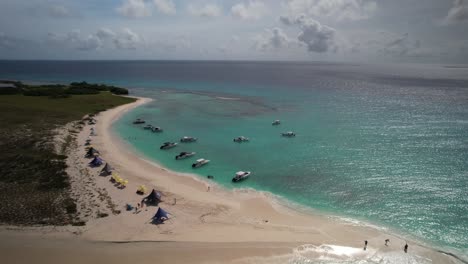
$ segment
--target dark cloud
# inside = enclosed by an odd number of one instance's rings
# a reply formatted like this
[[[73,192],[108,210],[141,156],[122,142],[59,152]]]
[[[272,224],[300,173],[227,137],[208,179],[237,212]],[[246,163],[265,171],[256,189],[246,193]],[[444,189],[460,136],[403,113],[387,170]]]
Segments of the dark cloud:
[[[1,32],[0,33],[0,48],[5,49],[10,49],[15,47],[16,40],[15,39],[8,36],[5,33]]]
[[[385,55],[400,57],[429,57],[434,56],[434,53],[429,50],[421,48],[422,45],[420,40],[412,40],[409,34],[405,32],[405,34],[398,36],[383,43],[383,48],[378,51]]]
[[[71,11],[64,6],[60,5],[53,5],[48,7],[48,15],[55,18],[67,18],[72,17],[74,16]]]
[[[142,40],[138,34],[127,28],[123,28],[120,32],[116,33],[109,29],[105,28],[100,28],[95,34],[83,35],[78,29],[65,34],[49,33],[47,37],[47,42],[52,45],[83,51],[90,51],[102,48],[109,48],[111,45],[118,49],[137,49]]]
[[[65,34],[49,33],[47,36],[47,42],[52,45],[64,47],[82,51],[96,50],[101,46],[101,42],[99,38],[94,35],[83,36],[79,30],[75,30]]]

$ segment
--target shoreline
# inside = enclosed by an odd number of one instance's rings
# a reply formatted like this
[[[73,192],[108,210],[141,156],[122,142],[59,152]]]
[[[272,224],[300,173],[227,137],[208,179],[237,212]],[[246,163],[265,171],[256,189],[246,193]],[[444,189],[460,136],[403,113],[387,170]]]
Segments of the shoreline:
[[[383,258],[397,254],[401,259],[422,258],[432,259],[436,263],[456,263],[455,258],[439,251],[411,241],[408,255],[403,253],[404,239],[371,226],[347,224],[339,216],[323,215],[304,206],[304,210],[299,209],[273,194],[252,189],[239,191],[231,190],[192,175],[173,172],[139,154],[112,131],[112,124],[128,111],[151,101],[151,99],[138,97],[136,102],[108,110],[97,115],[96,136],[92,138],[93,144],[100,152],[103,159],[111,164],[122,178],[128,179],[129,183],[125,189],[118,189],[109,182],[109,177],[96,176],[101,168],[88,168],[84,153],[83,143],[88,136],[90,126],[86,125],[79,134],[74,162],[77,175],[81,174],[83,170],[89,171],[90,177],[95,177],[95,185],[100,189],[105,189],[112,201],[121,213],[101,218],[90,218],[85,226],[75,231],[80,239],[86,241],[128,242],[149,241],[173,241],[169,243],[253,243],[259,248],[265,247],[266,243],[282,243],[282,249],[272,255],[296,254],[301,245],[308,245],[307,255],[312,258],[321,256],[324,245],[329,247],[326,251],[327,256],[342,259],[371,259],[378,255]],[[143,198],[134,193],[140,184],[146,185],[149,191],[154,187],[163,194],[163,201],[160,206],[172,214],[166,224],[155,226],[147,223],[154,214],[158,207],[150,207],[135,214],[125,211],[123,207],[127,202],[134,205]],[[364,240],[369,240],[369,246],[366,251],[362,250]],[[387,237],[391,241],[389,246],[384,246],[384,241]],[[215,188],[207,191],[207,184]],[[257,256],[263,256],[260,249]]]

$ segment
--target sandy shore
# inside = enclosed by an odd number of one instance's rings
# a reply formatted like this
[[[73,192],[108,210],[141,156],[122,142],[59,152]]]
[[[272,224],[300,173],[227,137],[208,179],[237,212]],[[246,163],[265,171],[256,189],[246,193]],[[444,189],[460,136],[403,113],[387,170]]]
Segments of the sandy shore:
[[[147,103],[150,99],[140,98],[137,102],[112,109],[99,114],[95,128],[97,135],[92,137],[94,147],[99,150],[103,159],[111,164],[123,179],[128,179],[129,183],[125,189],[119,189],[110,182],[108,177],[98,176],[100,168],[88,168],[89,160],[84,158],[84,143],[90,132],[90,126],[86,126],[78,136],[76,148],[69,157],[69,170],[75,195],[79,201],[80,216],[88,222],[84,227],[70,227],[38,232],[11,230],[2,230],[0,242],[0,254],[14,258],[21,254],[20,245],[25,241],[31,241],[27,249],[32,259],[44,259],[44,263],[58,262],[72,255],[74,263],[99,262],[125,263],[136,258],[139,264],[157,260],[151,256],[161,254],[163,262],[210,263],[227,262],[242,263],[251,261],[268,263],[275,259],[285,262],[295,258],[317,258],[326,254],[329,258],[346,259],[399,259],[400,263],[415,260],[430,260],[434,263],[458,263],[451,257],[408,241],[410,246],[408,254],[403,253],[404,240],[372,227],[356,225],[336,218],[302,212],[281,205],[265,194],[254,192],[239,192],[227,190],[205,180],[171,172],[141,157],[113,133],[111,124],[127,111]],[[155,226],[149,222],[155,213],[158,207],[146,207],[138,213],[126,211],[124,207],[127,203],[135,205],[143,198],[135,193],[141,183],[162,192],[164,201],[159,205],[171,214],[170,219],[163,224]],[[363,251],[364,239],[369,242],[367,250]],[[3,243],[6,237],[18,243]],[[388,246],[383,245],[386,238],[391,240]],[[68,254],[55,252],[57,247]],[[96,251],[96,245],[103,250]]]

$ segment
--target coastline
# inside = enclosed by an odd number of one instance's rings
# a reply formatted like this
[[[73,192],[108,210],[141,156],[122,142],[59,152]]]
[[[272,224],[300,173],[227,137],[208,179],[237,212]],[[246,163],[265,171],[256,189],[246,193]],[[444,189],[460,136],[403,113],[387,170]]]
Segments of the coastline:
[[[254,250],[250,256],[264,256],[297,254],[298,248],[305,249],[299,253],[312,257],[319,257],[325,250],[329,257],[335,257],[339,259],[367,259],[398,255],[401,260],[416,258],[430,259],[435,263],[457,263],[455,259],[439,252],[410,242],[410,250],[408,254],[403,253],[404,240],[371,227],[350,225],[336,218],[299,211],[276,202],[264,193],[230,191],[204,180],[172,172],[142,157],[133,150],[112,131],[112,123],[128,111],[149,102],[149,98],[139,98],[136,102],[108,110],[99,114],[95,125],[97,136],[92,137],[94,146],[99,150],[104,160],[112,165],[122,178],[130,180],[127,186],[124,190],[114,187],[107,177],[96,176],[101,168],[87,168],[89,160],[84,158],[84,140],[88,137],[90,126],[85,126],[77,138],[78,144],[71,162],[75,165],[73,173],[78,175],[86,170],[95,181],[97,188],[106,190],[108,195],[121,213],[101,218],[89,218],[86,226],[78,228],[75,232],[81,240],[88,241],[127,242],[150,241],[169,241],[186,245],[193,243],[213,243],[214,248],[225,247],[237,243],[248,243]],[[143,198],[134,192],[142,184],[162,192],[163,202],[159,206],[171,213],[170,220],[159,227],[148,223],[158,207],[150,207],[137,214],[123,210],[126,203],[135,205]],[[362,250],[364,240],[370,241],[366,251]],[[386,247],[383,241],[388,238],[392,242]],[[222,254],[213,259],[224,260]],[[339,247],[327,247],[323,245],[334,245]],[[207,184],[212,187],[208,193]],[[278,250],[264,250],[273,247]],[[174,251],[173,258],[179,253]],[[276,243],[282,245],[275,248]],[[236,257],[227,259],[234,261]],[[239,254],[238,258],[245,257]]]

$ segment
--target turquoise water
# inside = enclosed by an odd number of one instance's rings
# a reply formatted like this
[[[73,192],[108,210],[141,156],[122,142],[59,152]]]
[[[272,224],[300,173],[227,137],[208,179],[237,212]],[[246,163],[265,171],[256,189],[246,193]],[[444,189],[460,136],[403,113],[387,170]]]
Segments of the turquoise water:
[[[423,98],[414,98],[410,95],[404,98],[378,94],[366,95],[333,91],[322,91],[276,98],[272,96],[257,98],[244,97],[233,94],[220,96],[212,93],[190,93],[183,91],[173,91],[145,90],[144,95],[157,100],[124,116],[115,126],[122,138],[133,137],[129,142],[149,157],[176,171],[194,173],[201,176],[214,175],[216,182],[229,188],[248,187],[280,195],[290,200],[322,210],[369,221],[402,231],[407,236],[444,246],[463,249],[467,244],[468,223],[466,190],[467,182],[466,176],[468,132],[467,109],[463,103],[434,106],[433,102]],[[162,142],[176,141],[183,136],[199,137],[198,143],[181,144],[170,150],[158,150]],[[164,132],[160,134],[150,132],[130,123],[136,118],[142,118],[153,124],[164,128]],[[237,170],[246,170],[254,172],[250,179],[240,184],[232,184],[231,179]],[[211,159],[211,164],[194,171],[189,165],[197,158]],[[198,154],[191,159],[176,161],[173,157],[182,151],[194,151]],[[232,142],[233,138],[242,135],[249,137],[251,142],[241,144]],[[293,129],[297,134],[297,138],[282,138],[279,133]],[[282,119],[281,126],[272,126],[271,122],[276,119]]]
[[[45,62],[38,72],[33,72],[39,62],[15,62],[0,70],[0,77],[45,81],[65,82],[79,80],[103,82],[130,87],[133,94],[157,99],[151,103],[129,112],[113,125],[117,133],[146,156],[175,171],[195,173],[202,177],[213,174],[216,182],[228,188],[252,188],[273,193],[289,200],[324,212],[366,221],[394,230],[403,235],[461,255],[468,253],[468,102],[468,69],[433,66],[392,66],[290,63],[161,62]],[[183,136],[199,137],[198,143],[180,144],[175,148],[163,151],[158,148],[165,141],[177,141]],[[130,123],[136,118],[143,118],[149,123],[164,128],[164,133],[152,133]],[[252,170],[251,178],[237,185],[230,182],[237,170]],[[193,171],[191,164],[197,158],[211,159],[211,164]],[[198,155],[186,160],[177,161],[173,158],[182,151],[195,151]],[[231,140],[242,135],[250,138],[251,142],[239,144]],[[297,133],[296,138],[282,138],[279,133],[291,130]],[[271,122],[276,119],[282,120],[281,126],[272,126]]]

